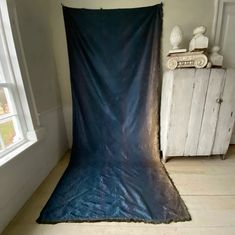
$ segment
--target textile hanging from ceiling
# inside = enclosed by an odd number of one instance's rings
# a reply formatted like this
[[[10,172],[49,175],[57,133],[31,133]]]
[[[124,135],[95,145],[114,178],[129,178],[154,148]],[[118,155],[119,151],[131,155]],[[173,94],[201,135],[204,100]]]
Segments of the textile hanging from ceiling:
[[[153,223],[168,223],[172,221],[182,221],[189,220],[190,216],[185,205],[171,181],[159,159],[158,140],[158,86],[160,78],[159,70],[160,44],[162,20],[162,4],[149,7],[130,9],[99,10],[77,9],[63,7],[70,65],[72,95],[73,103],[73,146],[69,165],[39,217],[37,223],[51,223],[79,221],[141,221]]]

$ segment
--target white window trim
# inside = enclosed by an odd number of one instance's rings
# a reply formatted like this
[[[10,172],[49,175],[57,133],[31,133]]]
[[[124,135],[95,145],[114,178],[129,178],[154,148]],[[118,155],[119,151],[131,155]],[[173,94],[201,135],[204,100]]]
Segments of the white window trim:
[[[6,0],[0,0],[0,22],[3,27],[3,36],[5,39],[4,43],[7,48],[8,53],[8,57],[7,59],[11,68],[11,75],[15,85],[13,88],[10,84],[4,82],[4,86],[9,86],[8,88],[12,89],[12,95],[17,97],[14,99],[17,107],[17,111],[22,128],[22,132],[24,139],[15,144],[11,147],[7,148],[4,152],[4,156],[0,156],[0,166],[1,166],[18,155],[25,150],[43,138],[44,134],[44,128],[40,127],[40,122],[30,82],[30,80],[26,62],[21,41],[18,24],[16,11],[17,10],[13,9],[14,17],[16,25],[17,39],[20,49],[20,59],[22,59],[26,76],[27,87],[29,91],[31,103],[31,107],[33,107],[33,116],[36,123],[33,123],[32,117],[27,99],[23,82],[19,65],[15,46],[9,17],[7,4]]]

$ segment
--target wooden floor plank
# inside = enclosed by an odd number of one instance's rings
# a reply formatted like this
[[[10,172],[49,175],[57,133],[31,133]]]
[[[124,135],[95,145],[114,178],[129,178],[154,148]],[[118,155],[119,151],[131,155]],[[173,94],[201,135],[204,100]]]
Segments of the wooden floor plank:
[[[188,174],[176,174],[172,175],[170,174],[175,184],[181,195],[211,195],[215,196],[228,195],[234,195],[235,197],[235,189],[234,185],[235,179],[235,175],[228,175],[230,176],[224,175],[210,175]]]
[[[166,168],[169,172],[170,176],[175,184],[187,206],[192,217],[192,221],[176,223],[155,225],[140,223],[109,223],[105,222],[99,223],[65,223],[54,225],[40,225],[36,224],[35,220],[46,202],[66,167],[69,159],[69,154],[67,154],[32,196],[26,204],[7,228],[3,235],[69,235],[100,235],[134,235],[154,235],[158,234],[161,235],[211,235],[235,235],[235,189],[234,185],[235,179],[235,147],[231,146],[227,155],[229,158],[222,162],[218,157],[207,158],[203,157],[191,158],[176,158],[172,159],[166,164]]]
[[[84,225],[80,226],[72,224],[48,225],[27,225],[29,226],[19,225],[13,226],[6,231],[4,235],[65,235],[63,234],[70,235],[123,235],[157,235],[204,235],[234,235],[235,227],[193,227],[189,228],[185,227],[162,227],[150,225],[151,226],[138,226],[130,224],[129,226],[123,226],[119,223],[118,225],[112,225],[108,224],[100,225]]]

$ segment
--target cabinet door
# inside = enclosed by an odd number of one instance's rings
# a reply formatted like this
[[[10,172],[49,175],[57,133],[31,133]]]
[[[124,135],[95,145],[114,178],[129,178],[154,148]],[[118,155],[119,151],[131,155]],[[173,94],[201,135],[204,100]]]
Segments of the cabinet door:
[[[167,139],[166,141],[167,145],[166,152],[166,156],[183,156],[184,154],[186,139],[188,131],[188,126],[190,114],[192,98],[193,91],[193,87],[195,76],[195,69],[178,69],[173,72],[173,83],[172,96],[170,112],[170,116],[167,135]]]
[[[200,134],[199,136],[199,140],[197,152],[197,155],[211,155],[214,142],[216,129],[218,118],[220,106],[220,103],[216,100],[221,97],[224,85],[225,77],[225,70],[221,69],[211,69],[211,71],[208,88],[207,92],[205,105]]]
[[[202,122],[203,117],[204,109],[208,87],[211,70],[209,69],[197,69],[195,74],[194,85],[192,101],[191,107],[190,116],[188,127],[188,133],[185,146],[185,150],[184,155],[187,156],[196,156],[197,154],[197,150],[198,146],[199,138]]]
[[[224,154],[227,152],[231,137],[233,129],[235,116],[235,70],[233,69],[228,69],[226,73],[226,76],[224,89],[222,97],[222,101],[219,112],[219,116],[217,124],[213,149],[212,154]]]

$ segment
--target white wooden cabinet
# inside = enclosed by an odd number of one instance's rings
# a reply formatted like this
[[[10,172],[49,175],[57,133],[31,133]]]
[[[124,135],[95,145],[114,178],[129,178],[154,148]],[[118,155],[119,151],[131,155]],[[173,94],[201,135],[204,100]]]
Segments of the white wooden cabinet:
[[[235,69],[178,69],[173,71],[168,71],[164,73],[162,88],[160,127],[160,131],[161,149],[164,161],[166,162],[167,158],[177,156],[198,156],[221,155],[223,158],[228,149],[235,119]]]

